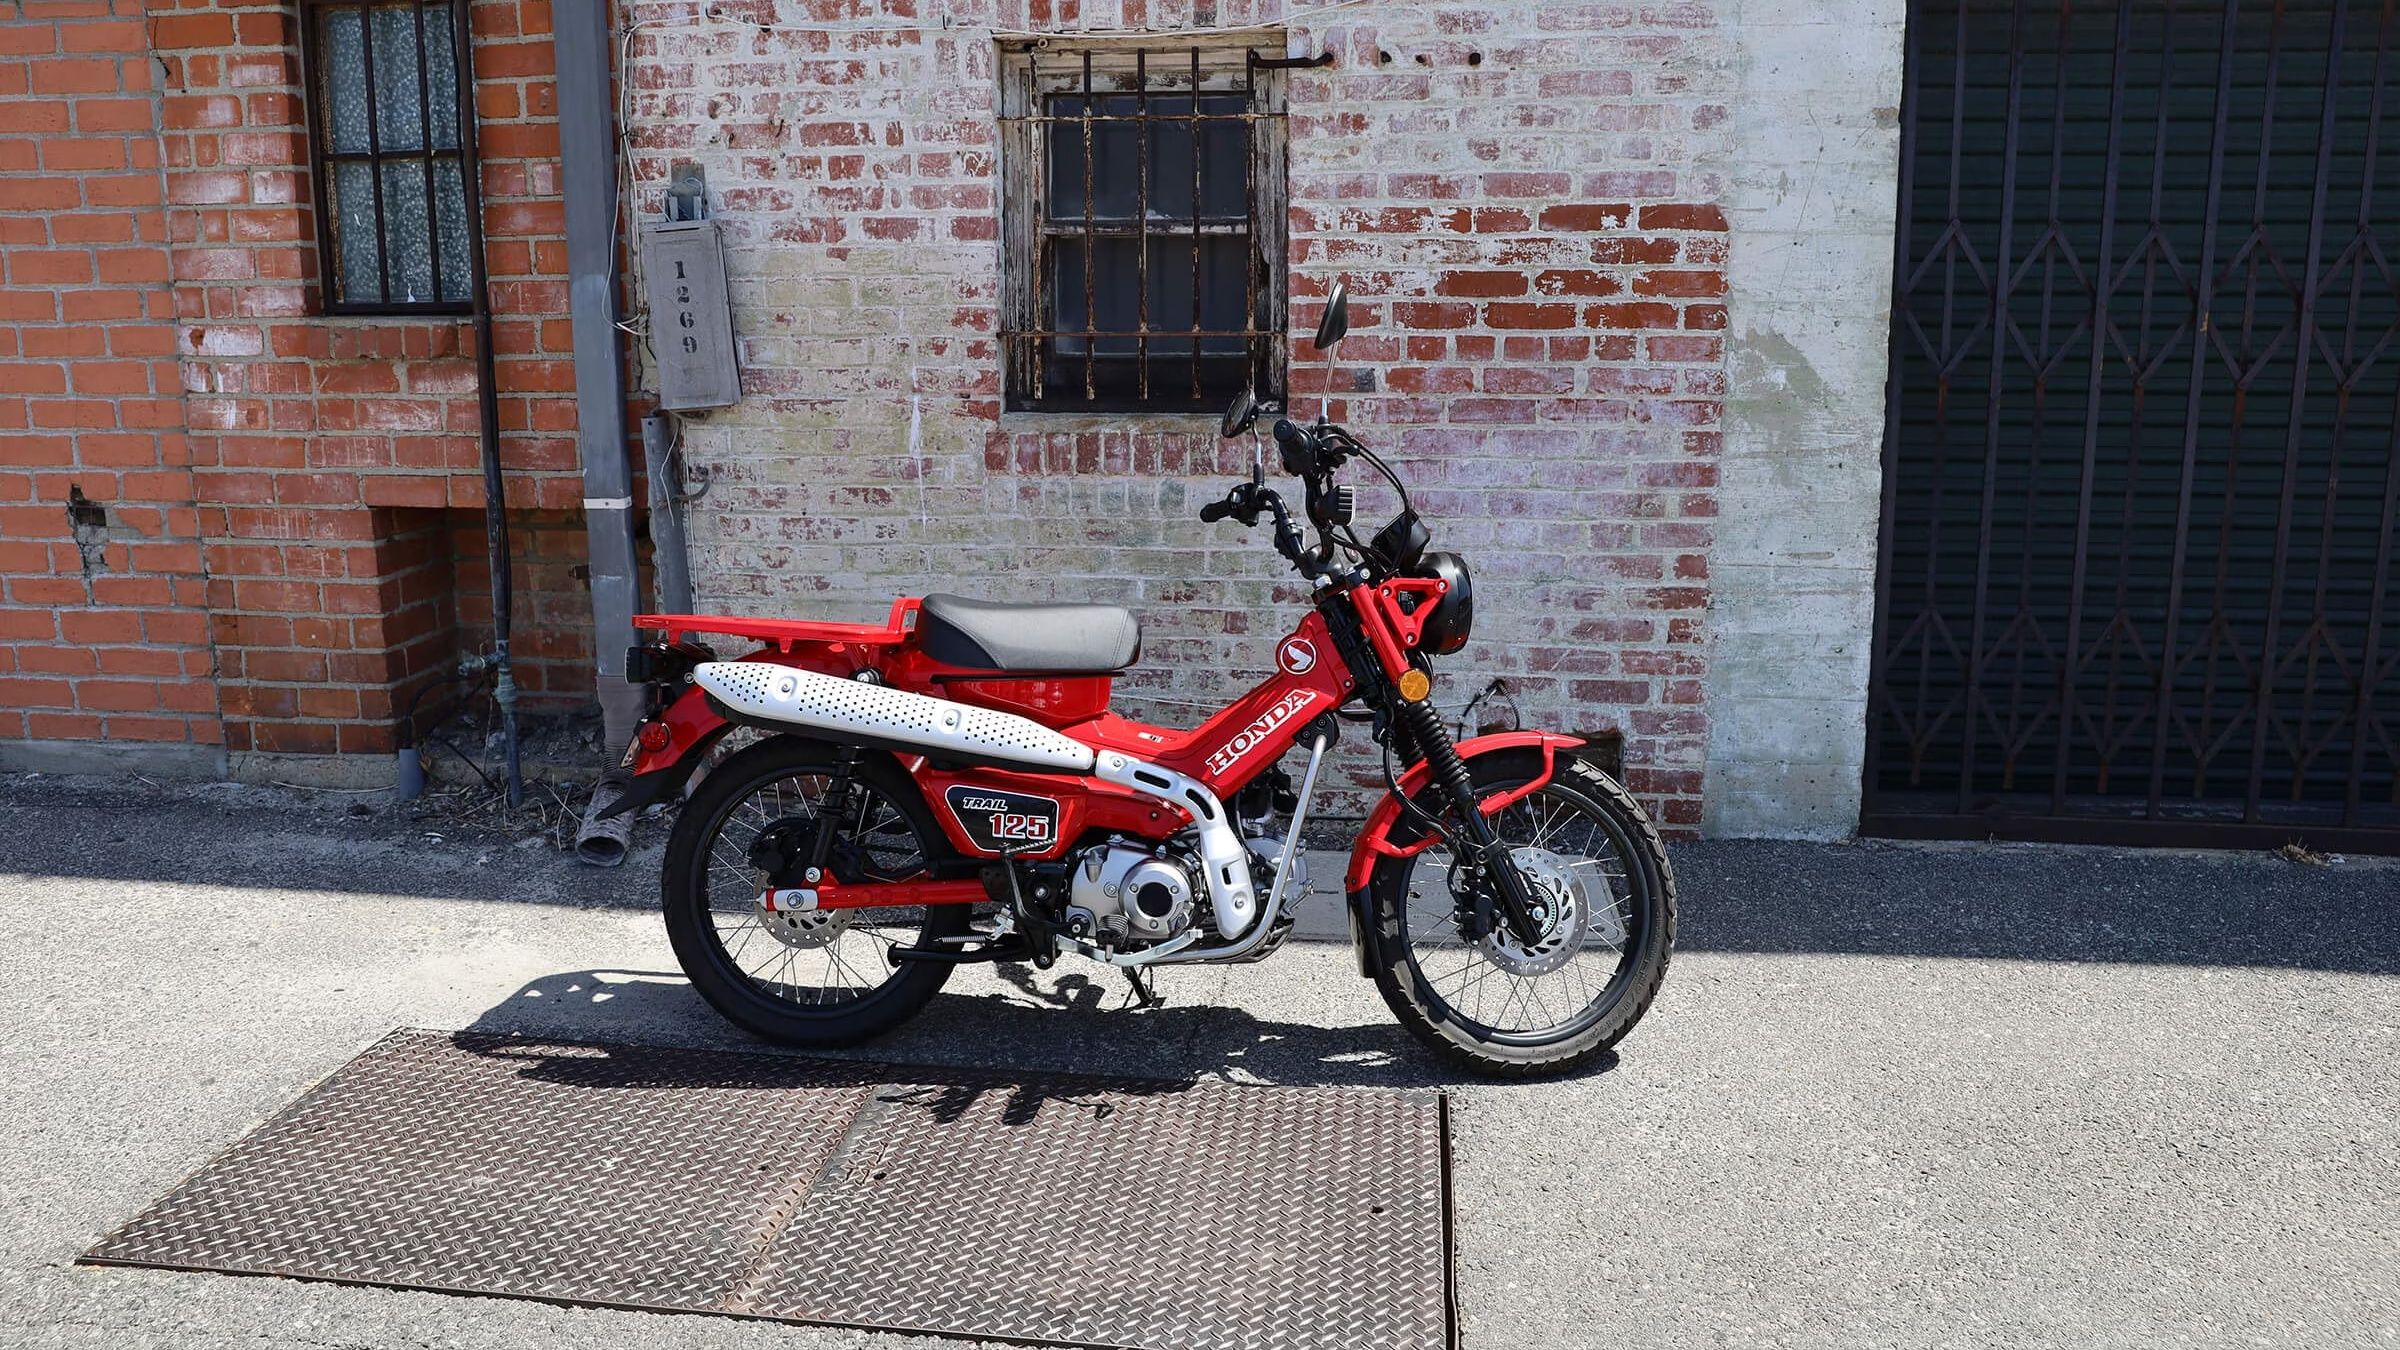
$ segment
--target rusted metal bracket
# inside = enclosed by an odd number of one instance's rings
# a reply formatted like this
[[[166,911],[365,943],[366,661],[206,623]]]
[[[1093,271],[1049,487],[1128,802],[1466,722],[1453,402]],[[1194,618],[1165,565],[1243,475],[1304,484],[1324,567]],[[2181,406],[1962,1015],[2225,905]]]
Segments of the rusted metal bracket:
[[[671,221],[696,221],[708,218],[706,170],[702,164],[691,161],[677,161],[671,167],[669,185],[664,193],[666,218]]]

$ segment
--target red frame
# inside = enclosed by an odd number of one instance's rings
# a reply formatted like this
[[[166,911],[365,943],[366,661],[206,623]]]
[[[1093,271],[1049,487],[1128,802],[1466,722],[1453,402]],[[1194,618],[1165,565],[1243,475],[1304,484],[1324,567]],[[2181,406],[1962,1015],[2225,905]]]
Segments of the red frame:
[[[1017,677],[946,665],[928,656],[915,638],[919,599],[901,598],[881,625],[686,615],[638,615],[634,626],[663,633],[670,644],[698,635],[729,635],[763,644],[740,659],[782,664],[848,679],[871,668],[890,686],[1026,715],[1093,747],[1149,761],[1202,781],[1222,800],[1240,791],[1286,753],[1312,719],[1340,707],[1356,690],[1356,680],[1339,654],[1325,619],[1313,608],[1275,648],[1278,667],[1264,681],[1194,728],[1181,731],[1125,718],[1109,710],[1112,676]],[[1190,814],[1170,804],[1090,777],[984,768],[940,770],[922,756],[902,756],[928,810],[961,857],[997,857],[970,838],[948,803],[948,788],[964,785],[1055,799],[1060,811],[1047,845],[1014,857],[1054,858],[1094,830],[1162,840],[1190,824]],[[1448,589],[1438,578],[1401,578],[1345,592],[1369,647],[1391,682],[1408,670],[1432,602]],[[690,772],[691,760],[730,726],[692,687],[650,720],[627,765],[638,775]],[[846,886],[833,880],[816,889],[821,908],[970,902],[984,898],[980,882],[919,880]],[[1472,738],[1456,747],[1463,760],[1534,747],[1542,759],[1533,781],[1478,804],[1491,815],[1549,780],[1557,752],[1583,743],[1576,738],[1537,731]],[[1387,838],[1401,811],[1400,798],[1387,795],[1368,817],[1356,841],[1346,879],[1354,894],[1365,885],[1377,858],[1421,852],[1428,842],[1395,845]],[[1420,788],[1429,770],[1420,763],[1400,779],[1404,796]]]

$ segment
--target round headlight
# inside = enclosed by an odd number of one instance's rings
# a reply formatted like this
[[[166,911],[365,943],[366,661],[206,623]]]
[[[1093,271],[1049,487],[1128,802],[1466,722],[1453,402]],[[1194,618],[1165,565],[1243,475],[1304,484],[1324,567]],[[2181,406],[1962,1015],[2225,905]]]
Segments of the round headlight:
[[[1472,584],[1467,566],[1457,554],[1433,551],[1424,555],[1414,574],[1438,578],[1447,584],[1447,588],[1435,604],[1423,627],[1420,646],[1433,654],[1451,654],[1463,648],[1469,638],[1473,620]]]

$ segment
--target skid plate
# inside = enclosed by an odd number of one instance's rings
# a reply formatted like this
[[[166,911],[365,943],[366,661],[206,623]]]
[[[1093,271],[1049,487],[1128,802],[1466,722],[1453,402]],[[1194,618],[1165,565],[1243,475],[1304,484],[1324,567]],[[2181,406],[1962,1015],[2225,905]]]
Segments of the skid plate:
[[[1453,1344],[1445,1110],[1439,1094],[1346,1089],[1228,1087],[1050,1075],[1002,1075],[760,1054],[559,1042],[403,1029],[366,1051],[85,1255],[84,1262],[246,1273],[1003,1339],[1164,1350],[1288,1347],[1432,1350]]]

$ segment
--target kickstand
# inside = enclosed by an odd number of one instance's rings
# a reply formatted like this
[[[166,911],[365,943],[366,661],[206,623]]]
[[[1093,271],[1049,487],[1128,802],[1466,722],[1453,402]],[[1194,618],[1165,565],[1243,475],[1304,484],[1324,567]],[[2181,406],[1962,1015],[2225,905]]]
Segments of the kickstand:
[[[1124,973],[1131,987],[1134,1007],[1145,1009],[1163,1006],[1165,1000],[1155,992],[1151,977],[1147,971],[1138,967],[1124,967]]]

